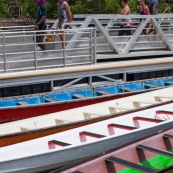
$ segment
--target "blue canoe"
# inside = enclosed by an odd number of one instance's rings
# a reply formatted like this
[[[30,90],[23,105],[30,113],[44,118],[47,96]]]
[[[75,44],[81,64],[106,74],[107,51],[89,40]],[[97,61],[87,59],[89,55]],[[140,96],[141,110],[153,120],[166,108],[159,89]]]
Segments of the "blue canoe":
[[[162,78],[152,79],[122,83],[114,85],[109,85],[97,87],[87,88],[87,87],[79,89],[52,92],[41,94],[27,95],[11,97],[1,98],[0,101],[0,123],[8,122],[31,117],[52,113],[78,107],[92,104],[115,99],[140,93],[166,87],[173,86],[173,77],[164,77]]]

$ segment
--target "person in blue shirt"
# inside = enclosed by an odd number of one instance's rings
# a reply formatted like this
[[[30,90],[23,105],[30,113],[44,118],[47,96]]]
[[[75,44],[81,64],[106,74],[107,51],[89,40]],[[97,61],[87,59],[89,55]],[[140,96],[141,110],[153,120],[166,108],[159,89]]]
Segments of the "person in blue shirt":
[[[158,0],[149,0],[149,6],[148,4],[149,10],[151,15],[157,15],[158,13]]]
[[[157,15],[158,13],[158,0],[149,0],[149,6],[148,4],[149,10],[151,15]],[[156,34],[157,34],[157,32],[155,28],[153,33]]]
[[[47,10],[45,4],[45,0],[37,0],[35,1],[39,4],[38,5],[36,13],[36,20],[35,29],[38,30],[46,30],[47,26],[46,18],[47,12]],[[36,44],[42,49],[40,50],[46,50],[45,44],[43,43],[44,41],[44,32],[37,32],[36,41],[36,42],[40,44]]]

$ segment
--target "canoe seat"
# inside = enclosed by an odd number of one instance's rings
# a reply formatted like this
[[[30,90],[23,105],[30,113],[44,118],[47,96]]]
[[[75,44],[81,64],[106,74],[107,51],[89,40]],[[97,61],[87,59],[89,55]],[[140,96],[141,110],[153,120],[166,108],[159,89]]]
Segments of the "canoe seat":
[[[158,110],[157,112],[156,110],[156,114],[160,114],[173,115],[173,112],[171,111]]]
[[[100,90],[95,92],[99,93],[97,94],[104,95],[112,95],[114,94],[106,91]]]
[[[139,171],[147,173],[153,173],[157,171],[155,170],[150,168],[137,164],[134,163],[123,159],[111,156],[105,159],[105,160],[108,173],[116,172],[114,165],[114,163],[115,163],[126,166],[127,167],[132,168]]]
[[[70,120],[72,121],[63,119],[57,118],[59,119],[55,119],[55,121],[57,125],[60,124],[69,123],[74,121]]]
[[[17,105],[30,105],[26,102],[22,101],[23,102],[17,102]]]
[[[25,127],[20,127],[21,131],[22,132],[26,132],[30,130],[31,129],[23,128]]]
[[[133,104],[135,108],[139,108],[142,107],[142,104],[146,105],[150,105],[157,104],[156,102],[141,102],[133,101]]]
[[[80,94],[73,94],[73,97],[76,99],[82,99],[86,98],[86,97]]]
[[[90,119],[94,117],[100,117],[104,115],[102,114],[100,114],[96,112],[97,113],[91,112],[92,113],[88,112],[83,112],[83,115],[85,119]]]
[[[64,146],[68,146],[71,145],[71,144],[59,141],[55,140],[50,140],[52,141],[48,141],[49,146],[51,144],[52,144],[64,147]]]
[[[165,121],[163,120],[154,119],[150,118],[138,117],[133,117],[134,122],[135,121],[138,120],[151,122],[158,123]]]
[[[46,97],[45,102],[58,102],[58,100],[53,98],[47,98]]]
[[[162,98],[163,99],[173,100],[173,97],[160,96],[155,96],[155,100],[158,102],[162,102]]]
[[[80,137],[82,135],[93,137],[96,138],[99,138],[106,137],[106,136],[94,133],[84,131],[79,133]]]
[[[108,124],[108,127],[117,128],[128,130],[134,130],[138,128],[130,126],[129,126],[117,124],[115,124],[111,123],[113,124]]]
[[[160,87],[160,86],[153,84],[145,84],[145,86],[152,87],[152,88],[156,88]]]
[[[126,108],[115,106],[117,107],[108,107],[110,112],[110,113],[114,113],[126,111],[131,110],[131,108]],[[118,110],[120,111],[117,111]]]
[[[167,138],[173,139],[173,135],[168,134],[164,134],[165,135],[162,137]]]
[[[140,149],[141,150],[145,150],[155,153],[163,155],[170,157],[173,157],[173,153],[168,151],[161,150],[154,148],[149,147],[144,145],[137,145],[136,149],[137,147],[138,151]]]
[[[166,84],[173,85],[173,82],[165,82]]]
[[[135,90],[129,88],[123,87],[120,89],[123,91],[130,92],[134,92]]]

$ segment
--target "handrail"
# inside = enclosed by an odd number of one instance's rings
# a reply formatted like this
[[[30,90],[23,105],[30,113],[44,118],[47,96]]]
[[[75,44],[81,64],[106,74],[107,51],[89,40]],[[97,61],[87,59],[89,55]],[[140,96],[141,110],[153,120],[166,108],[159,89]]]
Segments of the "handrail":
[[[173,59],[171,58],[158,58],[156,59],[150,59],[143,61],[138,60],[134,61],[123,62],[119,63],[98,64],[90,66],[74,67],[62,68],[52,69],[48,69],[36,71],[18,72],[2,74],[0,74],[0,80],[12,79],[25,78],[32,77],[36,77],[50,75],[66,74],[71,73],[77,73],[79,74],[83,72],[98,71],[105,70],[114,69],[114,72],[116,69],[127,68],[133,68],[138,67],[155,65],[157,66],[163,64],[171,64],[173,63]]]
[[[82,15],[81,19],[85,18],[79,22],[73,21],[71,25],[76,26],[75,29],[53,30],[45,30],[43,35],[45,36],[47,51],[41,51],[37,50],[37,45],[34,38],[36,38],[38,31],[30,30],[34,26],[25,26],[7,27],[6,29],[0,26],[0,41],[0,56],[4,58],[0,62],[0,73],[7,73],[16,71],[33,70],[40,70],[46,68],[66,67],[70,66],[91,65],[98,63],[98,60],[117,58],[146,56],[161,55],[159,54],[168,55],[173,55],[173,14],[145,15],[129,15],[125,16],[121,15],[106,15]],[[121,20],[124,19],[131,19],[134,25],[132,28],[120,28]],[[145,30],[148,23],[152,24],[151,29],[157,31],[157,32],[150,35],[140,35]],[[132,35],[124,36],[118,36],[118,30],[131,30]],[[63,34],[67,39],[63,42],[59,40],[59,34]],[[63,44],[65,49],[60,46]],[[75,15],[78,16],[80,19],[80,15]]]

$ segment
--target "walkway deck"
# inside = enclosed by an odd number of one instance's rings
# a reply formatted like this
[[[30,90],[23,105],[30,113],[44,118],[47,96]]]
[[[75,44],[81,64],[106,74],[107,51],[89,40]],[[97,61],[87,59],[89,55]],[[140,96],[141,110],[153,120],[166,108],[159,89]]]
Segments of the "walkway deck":
[[[23,27],[15,27],[1,28],[0,37],[0,81],[1,79],[0,87],[42,82],[47,81],[53,82],[54,80],[67,79],[74,79],[76,82],[84,77],[90,77],[91,81],[93,76],[100,76],[105,79],[115,81],[105,76],[111,74],[117,74],[122,73],[124,76],[124,80],[126,80],[126,73],[141,72],[160,70],[172,70],[172,59],[168,57],[173,54],[173,14],[164,14],[160,15],[130,15],[125,18],[130,18],[134,25],[132,29],[132,35],[128,36],[118,36],[119,27],[124,16],[120,15],[77,15],[78,21],[73,21],[73,29],[69,30],[61,30],[61,33],[65,35],[66,39],[66,42],[60,42],[57,30],[54,29],[56,24],[55,24],[49,29],[45,35],[47,51],[38,51],[35,41],[36,33],[31,26]],[[149,21],[152,25],[152,29],[156,31],[157,35],[152,32],[150,35],[140,35]],[[152,58],[157,56],[162,56],[161,59],[150,60],[130,61],[131,58],[141,59],[143,57]],[[65,49],[61,49],[62,43],[65,47]],[[100,64],[99,61],[103,61],[105,62]],[[124,58],[128,59],[128,61],[124,61]],[[116,61],[110,63],[110,60]]]

